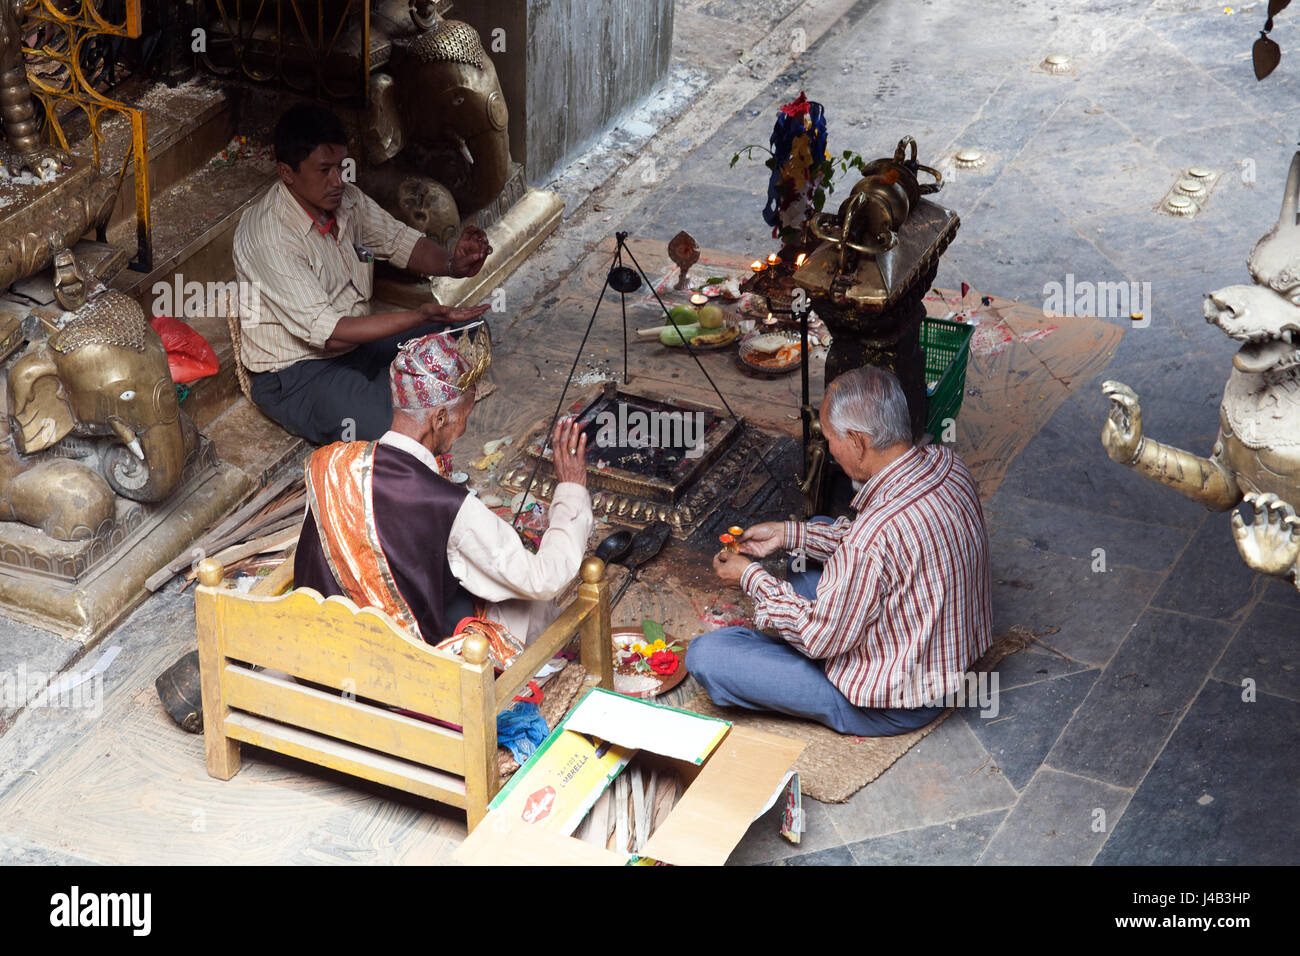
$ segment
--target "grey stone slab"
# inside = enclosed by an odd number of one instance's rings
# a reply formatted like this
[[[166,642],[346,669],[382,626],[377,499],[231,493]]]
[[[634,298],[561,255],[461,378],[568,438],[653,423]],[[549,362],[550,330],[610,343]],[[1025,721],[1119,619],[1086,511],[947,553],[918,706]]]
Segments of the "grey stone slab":
[[[1008,690],[999,689],[996,708],[979,709],[963,708],[960,713],[1013,786],[1021,790],[1026,787],[1079,705],[1093,685],[1099,673],[1095,669]]]
[[[1152,602],[1153,606],[1224,620],[1237,618],[1269,583],[1269,578],[1251,570],[1241,559],[1232,536],[1229,514],[1210,514],[1195,535]]]
[[[174,582],[142,604],[125,621],[71,668],[69,674],[89,673],[112,647],[120,648],[103,673],[82,683],[77,689],[42,706],[28,707],[0,741],[0,794],[10,792],[26,773],[38,768],[43,760],[56,759],[61,750],[72,747],[103,715],[118,695],[138,692],[136,668],[143,660],[164,660],[148,678],[149,683],[170,664],[195,646],[193,592],[179,593],[179,585]]]
[[[1191,536],[1190,530],[1157,525],[1081,511],[1051,502],[1012,495],[1000,490],[983,506],[990,538],[1005,539],[1034,550],[1088,561],[1090,572],[1094,562],[1108,574],[1120,573],[1124,569],[1133,568],[1150,571],[1164,571],[1174,562]]]
[[[953,169],[945,176],[957,187],[968,180],[982,185],[990,183],[1010,165],[1029,141],[1051,117],[1070,92],[1067,88],[1052,82],[1027,82],[1018,70],[1003,75],[1001,82],[960,132],[954,148],[978,148],[986,154],[986,164],[977,170]]]
[[[843,804],[825,805],[841,843],[850,843],[891,833],[944,822],[1010,806],[1015,800],[1015,792],[978,740],[962,720],[950,717],[881,775]]]
[[[1216,678],[1240,687],[1245,679],[1251,679],[1259,691],[1300,701],[1300,633],[1300,614],[1295,609],[1260,601],[1240,627],[1213,672]]]
[[[1039,644],[1031,645],[1003,659],[998,666],[1000,689],[1004,691],[1089,670],[1088,665],[1071,659]],[[1045,634],[1039,639],[1050,643],[1054,634]]]
[[[831,819],[830,806],[805,797],[802,804],[805,822],[805,830],[798,845],[792,844],[779,833],[783,808],[779,803],[754,822],[728,859],[728,865],[760,864],[813,853],[841,846],[843,842]]]
[[[1206,209],[1194,217],[1181,218],[1159,213],[1156,205],[1181,176],[1181,166],[1170,163],[1150,172],[1146,177],[1156,192],[1150,203],[1136,208],[1109,211],[1100,215],[1074,220],[1075,227],[1134,281],[1151,284],[1151,296],[1155,305],[1152,316],[1171,313],[1182,319],[1195,318],[1204,324],[1200,305],[1204,294],[1222,285],[1250,282],[1244,261],[1253,240],[1243,242],[1241,234],[1257,222],[1266,227],[1269,223],[1257,215],[1232,217],[1219,198],[1227,199],[1235,190],[1225,186],[1214,189]],[[1195,308],[1187,309],[1189,299]]]
[[[668,239],[683,229],[691,233],[701,245],[707,248],[766,248],[774,244],[769,228],[760,217],[765,198],[747,189],[744,176],[736,176],[736,184],[688,182],[673,190],[664,192],[658,202],[645,208],[635,219],[624,219],[622,226],[638,236],[656,236]]]
[[[1262,599],[1267,602],[1291,608],[1300,613],[1300,592],[1291,581],[1274,578],[1269,581],[1265,588]]]
[[[1149,29],[1170,44],[1195,65],[1203,69],[1212,69],[1241,56],[1249,56],[1250,48],[1263,21],[1244,23],[1236,16],[1249,17],[1241,12],[1231,18],[1222,14],[1221,10],[1201,5],[1194,10],[1174,12],[1167,16],[1152,17],[1146,22]]]
[[[1139,521],[1196,529],[1205,519],[1204,508],[1110,460],[1099,442],[1103,421],[1110,404],[1099,391],[1080,392],[1068,399],[1013,461],[1000,487],[1008,493],[1055,502],[1086,511],[1107,514]]]
[[[1000,633],[1017,625],[1029,628],[1046,643],[1077,662],[1096,667],[1109,661],[1143,611],[1162,578],[1160,573],[1133,569],[1095,574],[1091,560],[1070,558],[1035,550],[1010,542],[991,542],[992,558],[994,631]]]
[[[1231,90],[1202,70],[1194,69],[1152,78],[1139,69],[1110,75],[1103,80],[1094,79],[1089,90],[1115,119],[1133,131],[1144,144],[1152,144],[1157,138],[1191,129],[1215,126],[1251,113],[1247,104]],[[1154,97],[1158,97],[1158,105],[1153,106]]]
[[[984,212],[956,208],[965,225],[973,226],[968,236],[957,233],[963,254],[978,267],[972,271],[972,286],[981,292],[1014,299],[1042,308],[1046,303],[1051,283],[1063,283],[1067,273],[1092,277],[1094,281],[1119,281],[1126,278],[1120,270],[1074,230],[1067,222],[1055,220],[1057,204],[1049,198],[1041,208],[1028,208],[1019,200],[1008,200],[996,182],[984,197],[1001,196],[999,209],[1006,208],[996,234],[991,232],[995,225],[987,221],[993,207],[984,207]],[[1044,264],[1041,249],[1054,249],[1058,257]],[[1017,218],[1021,220],[1018,231],[1015,225]]]
[[[26,704],[29,689],[37,683],[43,686],[49,675],[58,673],[83,651],[81,643],[5,618],[0,618],[0,735],[6,731],[16,715]],[[36,675],[44,675],[41,680],[35,682]]]
[[[1260,130],[1262,143],[1271,143],[1279,132],[1284,138],[1284,145],[1294,142],[1297,121],[1300,117],[1300,77],[1295,68],[1295,58],[1286,56],[1287,48],[1283,43],[1283,60],[1276,70],[1262,82],[1255,79],[1249,48],[1254,41],[1253,37],[1236,49],[1236,56],[1207,68],[1207,75],[1229,91],[1269,128]],[[1289,16],[1289,11],[1277,19],[1279,29],[1285,16]],[[1281,42],[1280,28],[1277,41]]]
[[[0,866],[94,866],[101,865],[96,861],[60,849],[43,846],[16,835],[0,833]]]
[[[938,865],[969,865],[976,862],[1007,813],[1003,809],[928,827],[924,827],[857,842],[847,847],[856,863],[863,866]]]
[[[1109,115],[1103,106],[1089,96],[1073,94],[1062,102],[1055,112],[1038,130],[1035,137],[1053,144],[1059,152],[1090,151],[1096,148],[1138,143],[1134,133]]]
[[[1127,804],[1130,793],[1096,781],[1043,767],[1035,776],[988,845],[979,861],[980,865],[1087,865],[1106,841],[1107,829]]]
[[[1197,67],[1178,47],[1165,38],[1148,22],[1141,22],[1121,37],[1103,39],[1108,40],[1104,63],[1111,69],[1131,70],[1133,62],[1141,62],[1143,74],[1152,79],[1170,74],[1184,72]],[[1104,83],[1104,79],[1088,77],[1085,85],[1090,85],[1094,81]],[[1153,14],[1148,10],[1144,15],[1144,20],[1150,20]]]
[[[1129,143],[1100,147],[1092,151],[1057,153],[1049,140],[1036,136],[1015,161],[1075,222],[1107,212],[1124,211],[1155,206],[1165,191],[1148,175],[1158,159],[1147,145]]]
[[[1178,318],[1158,312],[1148,328],[1133,328],[1124,336],[1111,362],[1104,371],[1102,378],[1120,381],[1130,385],[1144,403],[1149,399],[1179,400],[1190,397],[1200,407],[1196,413],[1198,425],[1212,415],[1217,419],[1218,409],[1233,357],[1239,346],[1221,333],[1209,336],[1202,334],[1205,324],[1194,316]],[[1159,430],[1168,423],[1157,422],[1154,427]],[[1143,419],[1144,432],[1148,426],[1145,413]],[[1153,300],[1162,301],[1153,290]],[[1103,409],[1109,411],[1108,402]]]
[[[1130,802],[1095,863],[1113,865],[1297,865],[1300,861],[1300,825],[1296,810],[1296,781],[1300,775],[1300,703],[1261,693],[1253,704],[1241,701],[1241,687],[1212,680],[1207,683]]]
[[[1293,148],[1286,139],[1279,143],[1275,128],[1244,113],[1211,128],[1181,131],[1160,137],[1153,147],[1165,166],[1180,173],[1197,164],[1219,173],[1219,177],[1199,213],[1190,219],[1172,221],[1213,226],[1220,223],[1239,230],[1254,224],[1260,235],[1268,229],[1277,216]],[[1217,251],[1216,261],[1220,260],[1243,265],[1248,248],[1238,251],[1226,245]]]
[[[1054,768],[1098,779],[1122,787],[1136,786],[1193,698],[1229,639],[1232,629],[1224,624],[1183,615],[1152,610],[1145,613],[1096,682],[1046,758],[1046,763]]]
[[[847,847],[839,846],[811,853],[794,856],[774,861],[771,865],[784,866],[853,866],[858,865],[854,857]]]
[[[992,184],[982,192],[977,203],[960,207],[966,238],[1000,244],[1019,235],[1023,238],[1028,230],[1068,256],[1077,251],[1087,252],[1084,240],[1070,227],[1067,216],[1046,190],[1042,189],[1020,166],[1012,164],[1003,170]],[[1036,282],[1039,293],[1035,298],[1040,300],[1042,287],[1046,280]],[[957,206],[946,191],[943,200]],[[962,171],[956,171],[957,185],[961,184]]]

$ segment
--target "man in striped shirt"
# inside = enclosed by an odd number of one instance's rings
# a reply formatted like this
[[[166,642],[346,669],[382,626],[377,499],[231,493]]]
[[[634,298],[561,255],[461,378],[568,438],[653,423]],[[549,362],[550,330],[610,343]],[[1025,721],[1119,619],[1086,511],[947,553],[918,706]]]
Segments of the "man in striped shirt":
[[[412,310],[370,314],[374,258],[427,275],[474,276],[491,250],[483,231],[466,227],[450,256],[433,240],[396,219],[349,181],[346,133],[338,116],[325,107],[300,103],[281,115],[274,134],[279,181],[242,215],[233,241],[233,260],[241,288],[256,292],[241,295],[241,358],[249,373],[253,402],[282,427],[315,443],[377,439],[387,431],[392,418],[388,370],[402,342],[481,315],[489,307],[455,308],[429,303]]]
[[[782,548],[823,563],[822,570],[794,573],[783,583],[745,555],[722,551],[713,561],[720,580],[741,587],[755,601],[755,625],[780,632],[773,638],[750,628],[730,627],[696,637],[689,647],[685,664],[718,705],[777,711],[818,721],[837,731],[863,736],[894,736],[926,725],[942,711],[943,698],[963,692],[963,674],[991,642],[991,590],[987,537],[975,482],[957,454],[943,445],[913,446],[906,399],[896,378],[888,371],[867,366],[841,375],[829,387],[819,415],[830,452],[859,489],[852,504],[857,516],[831,522],[768,522],[749,528],[738,542],[745,553],[762,559]]]

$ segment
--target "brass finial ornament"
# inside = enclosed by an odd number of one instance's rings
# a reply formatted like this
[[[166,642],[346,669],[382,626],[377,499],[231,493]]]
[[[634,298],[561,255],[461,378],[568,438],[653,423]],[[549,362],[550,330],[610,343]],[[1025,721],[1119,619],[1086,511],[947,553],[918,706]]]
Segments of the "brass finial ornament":
[[[1246,262],[1254,284],[1229,286],[1208,294],[1203,307],[1205,319],[1242,344],[1233,359],[1219,412],[1220,438],[1207,458],[1146,438],[1138,394],[1122,382],[1108,381],[1101,386],[1111,405],[1101,438],[1109,457],[1215,511],[1229,511],[1244,503],[1251,510],[1251,524],[1234,511],[1231,523],[1239,554],[1248,566],[1263,573],[1291,579],[1300,587],[1300,372],[1300,154],[1293,157],[1278,219],[1271,230],[1256,243]]]
[[[85,277],[72,251],[64,246],[55,253],[53,263],[55,272],[54,283],[54,293],[57,301],[66,311],[74,312],[81,308],[86,302],[88,291]]]
[[[463,391],[479,382],[487,372],[492,360],[492,347],[490,331],[486,321],[479,324],[468,326],[459,338],[457,344],[457,350],[469,365],[468,370],[461,375],[455,384],[456,388]]]

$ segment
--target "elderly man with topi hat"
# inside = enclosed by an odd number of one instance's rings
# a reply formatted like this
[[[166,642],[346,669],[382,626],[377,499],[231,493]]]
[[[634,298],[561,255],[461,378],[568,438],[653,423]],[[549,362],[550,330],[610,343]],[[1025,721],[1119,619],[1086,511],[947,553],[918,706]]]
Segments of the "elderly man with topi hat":
[[[433,645],[450,636],[464,617],[483,617],[502,625],[522,643],[537,637],[559,612],[553,600],[577,574],[594,520],[585,477],[586,439],[573,419],[559,421],[552,436],[556,484],[547,529],[535,554],[527,552],[513,528],[460,485],[450,482],[438,460],[464,432],[475,401],[475,385],[490,361],[490,341],[484,326],[476,336],[433,333],[404,344],[390,368],[393,415],[391,428],[376,441],[338,442],[316,450],[306,464],[309,509],[295,558],[295,583],[327,595],[345,595],[361,606],[380,607],[402,626]]]

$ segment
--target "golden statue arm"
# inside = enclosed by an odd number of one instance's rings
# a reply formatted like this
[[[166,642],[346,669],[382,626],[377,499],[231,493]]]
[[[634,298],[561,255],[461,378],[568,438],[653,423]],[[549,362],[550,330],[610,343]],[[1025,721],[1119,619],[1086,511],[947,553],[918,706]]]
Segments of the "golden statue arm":
[[[1128,464],[1144,476],[1164,484],[1213,511],[1227,511],[1241,501],[1241,493],[1231,473],[1215,457],[1204,458],[1181,449],[1148,439],[1142,438],[1137,459]]]
[[[1211,510],[1227,511],[1241,501],[1242,495],[1231,472],[1215,457],[1207,458],[1146,438],[1142,432],[1141,411],[1138,396],[1124,383],[1108,381],[1101,386],[1112,404],[1102,432],[1102,442],[1111,459],[1134,469],[1144,476],[1166,485]]]

